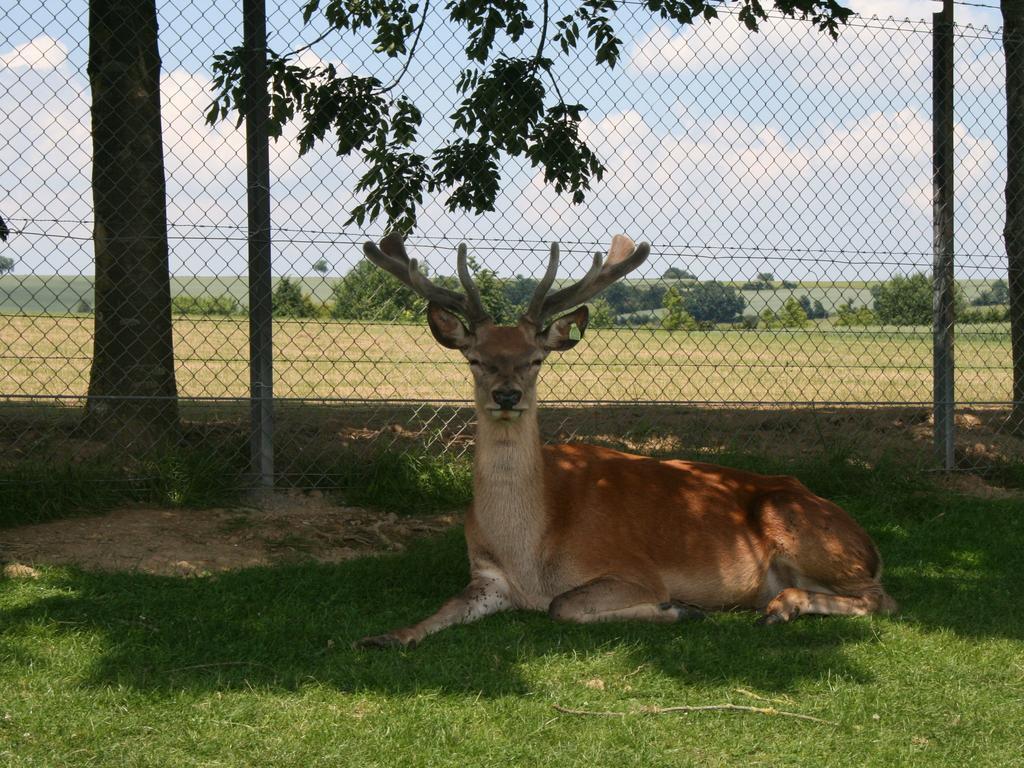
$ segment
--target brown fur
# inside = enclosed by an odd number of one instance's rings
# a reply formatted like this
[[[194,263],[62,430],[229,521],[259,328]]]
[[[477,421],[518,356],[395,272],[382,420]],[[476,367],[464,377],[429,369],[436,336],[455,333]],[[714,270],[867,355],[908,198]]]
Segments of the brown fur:
[[[868,534],[837,505],[816,495],[792,477],[761,475],[699,462],[663,461],[588,445],[542,446],[537,419],[536,383],[541,361],[552,351],[569,349],[581,339],[589,315],[583,306],[540,329],[527,316],[515,327],[498,327],[485,321],[472,330],[440,305],[429,304],[429,326],[440,344],[463,353],[472,370],[478,419],[474,473],[474,502],[465,522],[472,580],[466,589],[420,623],[359,641],[364,646],[410,646],[451,624],[472,621],[508,608],[543,610],[557,620],[584,622],[629,619],[663,622],[687,618],[703,610],[746,608],[761,611],[764,624],[790,620],[803,613],[860,615],[895,610],[895,604],[880,585],[881,559]],[[632,253],[632,240],[613,242],[612,255]],[[505,401],[511,391],[516,394],[514,406]]]

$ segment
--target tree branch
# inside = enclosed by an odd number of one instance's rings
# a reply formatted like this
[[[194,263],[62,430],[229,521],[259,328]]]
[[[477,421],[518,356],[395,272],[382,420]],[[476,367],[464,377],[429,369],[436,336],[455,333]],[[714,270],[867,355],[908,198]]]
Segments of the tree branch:
[[[549,20],[549,0],[544,0],[543,5],[543,15],[541,33],[535,60],[539,62],[542,57],[545,46]]]
[[[410,48],[409,54],[402,69],[391,84],[381,89],[381,93],[389,92],[398,86],[408,70],[414,57],[425,24],[425,20],[430,6],[430,0],[425,0],[420,22],[417,28],[416,35]]]
[[[309,43],[293,50],[285,54],[284,57],[287,58],[298,55],[305,51],[310,49],[318,43],[323,41],[334,32],[338,30],[333,27]]]

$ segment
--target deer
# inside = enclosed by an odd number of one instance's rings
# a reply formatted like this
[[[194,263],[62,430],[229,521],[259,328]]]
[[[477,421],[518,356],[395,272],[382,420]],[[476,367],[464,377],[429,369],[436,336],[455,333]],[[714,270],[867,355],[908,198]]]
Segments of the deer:
[[[543,445],[538,425],[537,377],[548,354],[570,350],[583,338],[590,314],[585,302],[645,262],[651,245],[616,234],[605,257],[596,254],[583,279],[552,291],[559,264],[559,245],[552,243],[545,272],[516,326],[497,326],[487,312],[467,265],[467,245],[457,246],[457,270],[462,292],[432,282],[408,255],[402,235],[393,233],[363,246],[364,256],[427,300],[426,320],[436,342],[463,355],[472,375],[477,423],[473,464],[473,498],[463,524],[470,565],[470,584],[423,621],[356,641],[357,648],[413,647],[442,629],[512,609],[546,611],[553,620],[582,623],[627,620],[667,623],[699,618],[711,611],[753,609],[763,625],[787,622],[803,614],[863,615],[896,611],[896,604],[881,585],[882,560],[870,536],[842,508],[815,494],[794,477],[762,475],[702,462],[650,458],[588,444]]]

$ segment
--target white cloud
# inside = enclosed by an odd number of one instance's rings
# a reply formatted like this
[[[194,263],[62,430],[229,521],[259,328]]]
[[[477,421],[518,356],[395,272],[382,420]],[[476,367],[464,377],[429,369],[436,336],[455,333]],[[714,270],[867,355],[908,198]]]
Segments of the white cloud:
[[[69,54],[69,49],[64,43],[44,35],[36,38],[15,48],[4,54],[0,54],[0,66],[7,67],[14,69],[25,68],[40,70],[50,70],[57,69],[65,63]]]
[[[446,211],[445,192],[424,199],[418,238],[484,238],[512,242],[560,239],[569,262],[584,258],[592,241],[604,243],[616,230],[664,243],[722,246],[701,252],[721,255],[727,249],[818,248],[899,252],[930,249],[931,177],[927,36],[848,29],[839,44],[795,22],[776,24],[752,35],[728,15],[680,34],[656,27],[633,49],[628,75],[615,83],[628,91],[628,108],[607,115],[596,111],[581,129],[609,170],[580,207],[547,186],[526,161],[503,163],[504,188],[494,212],[477,216]],[[88,85],[82,72],[67,76],[65,47],[40,38],[0,56],[2,63],[37,61],[33,73],[0,68],[0,111],[8,128],[0,137],[0,187],[6,194],[5,216],[88,219],[91,215]],[[160,79],[170,221],[195,240],[172,240],[173,265],[183,272],[245,273],[244,243],[217,239],[237,235],[245,219],[245,131],[231,118],[212,126],[205,124],[212,80],[208,74],[172,69]],[[357,157],[337,158],[329,139],[307,156],[298,157],[294,126],[271,145],[274,225],[285,230],[275,241],[275,271],[288,272],[287,263],[305,264],[314,253],[342,266],[359,258],[358,248],[340,246],[312,233],[355,228],[344,223],[356,200],[353,189],[363,169]],[[958,216],[975,227],[968,250],[981,252],[998,239],[1003,166],[998,96],[991,83],[1002,78],[998,44],[965,44],[958,53],[958,125]],[[25,266],[91,270],[91,245],[18,238],[7,247],[38,249],[18,261]],[[505,272],[539,272],[545,248],[480,252],[481,262]],[[728,262],[708,260],[701,274],[712,277],[729,268]],[[673,265],[655,251],[649,273]],[[309,51],[299,57],[305,67],[326,62]],[[453,255],[447,250],[425,253],[440,265]],[[752,273],[737,263],[737,274]]]
[[[350,73],[348,69],[341,60],[333,58],[322,58],[311,50],[307,49],[298,54],[293,61],[304,68],[311,69],[315,67],[325,67],[333,64],[338,76],[345,76]]]
[[[723,69],[736,77],[787,82],[791,89],[804,88],[810,80],[841,85],[851,90],[875,92],[892,87],[926,87],[930,81],[930,40],[918,33],[897,38],[873,28],[857,25],[843,28],[836,42],[804,21],[777,19],[762,22],[757,33],[747,30],[736,14],[723,14],[721,18],[706,22],[699,22],[679,32],[660,25],[636,41],[630,53],[630,68],[634,73],[652,77],[668,77],[681,74],[711,76]]]
[[[573,206],[536,176],[514,203],[515,213],[542,231],[573,233],[576,238],[602,240],[609,232],[622,231],[663,244],[707,246],[704,276],[750,269],[741,260],[778,248],[777,259],[791,258],[785,269],[814,269],[816,264],[800,265],[790,249],[828,249],[852,252],[927,252],[931,246],[931,124],[928,117],[908,108],[895,112],[873,111],[853,123],[822,130],[813,141],[792,141],[775,129],[733,117],[706,117],[675,133],[649,124],[631,109],[585,126],[588,138],[606,163],[608,175],[583,206]],[[994,208],[1002,172],[1001,153],[990,139],[971,135],[962,125],[957,125],[959,217],[989,222],[1000,215]],[[998,226],[971,229],[970,237],[997,242]],[[845,268],[841,262],[831,266],[832,274],[859,275],[855,264]],[[671,253],[661,262],[656,254],[648,268],[653,273],[671,264]]]
[[[164,74],[161,79],[161,109],[165,150],[165,164],[168,177],[184,184],[191,181],[206,186],[224,172],[236,176],[244,174],[245,164],[245,143],[244,126],[236,129],[234,120],[230,117],[211,126],[204,121],[206,112],[212,102],[211,79],[206,75],[176,70]]]
[[[636,71],[653,74],[700,69],[712,64],[723,65],[732,60],[739,48],[740,38],[733,33],[735,24],[732,16],[727,16],[722,20],[706,24],[699,22],[684,32],[674,35],[669,27],[659,26],[636,43],[630,57],[630,65]],[[711,33],[714,37],[714,42],[708,41],[707,29],[713,26],[719,31]]]
[[[862,17],[870,17],[919,20],[931,20],[932,14],[941,10],[941,4],[936,0],[848,0],[845,4]],[[1002,24],[999,8],[984,8],[980,6],[987,5],[999,6],[996,2],[978,2],[973,5],[962,3],[956,5],[954,15],[958,24],[971,24],[977,26],[987,25],[991,28]]]

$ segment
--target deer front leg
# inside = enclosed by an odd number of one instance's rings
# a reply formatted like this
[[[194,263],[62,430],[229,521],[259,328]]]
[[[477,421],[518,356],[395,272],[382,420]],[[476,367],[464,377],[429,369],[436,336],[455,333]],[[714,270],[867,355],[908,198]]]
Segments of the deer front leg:
[[[508,592],[507,584],[500,578],[478,576],[459,594],[445,602],[437,612],[416,624],[380,635],[364,637],[356,643],[357,647],[371,648],[414,647],[425,637],[452,625],[472,622],[492,614],[512,608],[513,604]]]

